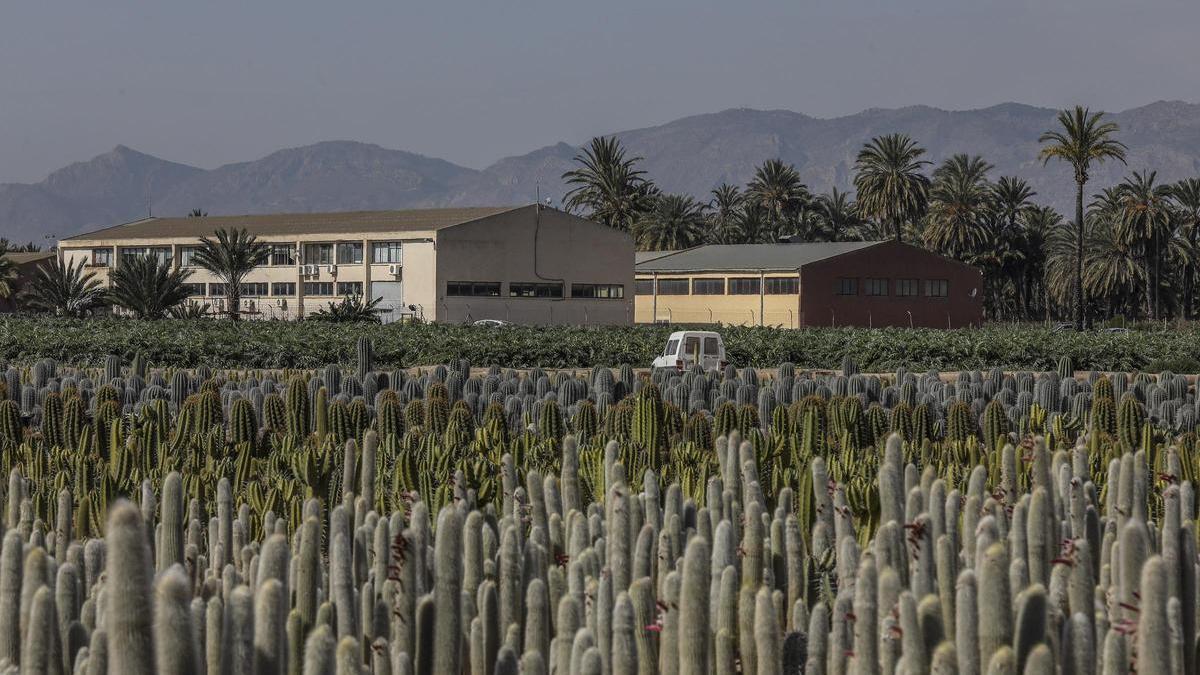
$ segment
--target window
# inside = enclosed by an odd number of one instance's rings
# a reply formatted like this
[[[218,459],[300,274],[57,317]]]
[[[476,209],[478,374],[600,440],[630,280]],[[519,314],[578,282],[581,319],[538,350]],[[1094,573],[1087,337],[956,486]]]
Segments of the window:
[[[707,279],[697,278],[692,280],[692,294],[697,295],[725,295],[725,279]]]
[[[720,350],[718,338],[714,337],[704,337],[704,352],[705,356],[720,356]]]
[[[196,266],[195,260],[195,256],[200,247],[196,246],[183,246],[179,248],[179,264],[183,267],[191,267]]]
[[[679,345],[679,339],[670,339],[664,351],[664,356],[675,355],[677,349]]]
[[[149,255],[154,257],[161,262],[171,263],[171,249],[168,247],[126,247],[119,250],[123,258],[130,258]]]
[[[243,296],[268,296],[268,283],[264,282],[247,282],[240,285],[240,294]]]
[[[689,279],[658,279],[658,295],[689,295]]]
[[[602,284],[572,284],[571,291],[571,297],[576,298],[613,299],[620,299],[624,297],[624,286],[618,284],[614,285]]]
[[[865,282],[865,295],[870,296],[884,296],[888,295],[888,279],[868,278]]]
[[[682,356],[695,358],[700,355],[701,345],[701,340],[699,336],[686,336],[684,340]]]
[[[270,244],[269,264],[273,266],[290,266],[296,264],[295,251],[294,246],[290,244]]]
[[[746,277],[744,278],[733,278],[729,279],[729,295],[756,295],[760,293],[760,278]]]
[[[654,281],[651,279],[639,279],[635,281],[635,295],[654,295]]]
[[[187,296],[204,296],[205,286],[203,283],[184,283],[180,285],[186,292]]]
[[[303,259],[306,264],[333,264],[333,244],[305,244],[303,248]]]
[[[934,279],[925,281],[925,295],[928,297],[948,297],[948,280],[938,280]]]
[[[898,279],[896,282],[895,294],[898,296],[902,296],[909,297],[918,295],[918,279]]]
[[[208,283],[208,296],[221,297],[226,296],[226,284],[222,283]]]
[[[333,296],[333,282],[305,282],[303,285],[304,294],[307,296]]]
[[[563,283],[524,283],[509,283],[509,296],[514,297],[563,298]]]
[[[362,243],[339,243],[337,246],[337,264],[362,264],[363,260],[363,247]]]
[[[837,289],[836,291],[838,295],[857,295],[857,278],[849,278],[843,277],[838,279]]]
[[[346,296],[351,295],[362,295],[363,287],[363,282],[338,282],[337,287],[338,295]]]
[[[500,297],[501,282],[496,282],[448,281],[446,295],[456,297]]]
[[[93,249],[91,253],[91,265],[98,267],[109,267],[111,264],[112,254],[112,250],[108,248],[101,248],[97,249]]]
[[[377,264],[402,263],[402,247],[400,242],[376,242],[372,244],[372,262]]]
[[[770,295],[795,295],[799,293],[799,279],[795,277],[775,277],[775,278],[765,278],[765,294]]]
[[[275,282],[271,284],[271,294],[274,296],[294,296],[296,293],[296,284],[293,282]]]

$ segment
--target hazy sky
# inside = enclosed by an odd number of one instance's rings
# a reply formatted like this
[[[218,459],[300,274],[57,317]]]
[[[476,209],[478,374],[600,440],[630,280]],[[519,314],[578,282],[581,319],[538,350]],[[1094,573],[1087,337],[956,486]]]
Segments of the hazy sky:
[[[1053,107],[1079,102],[1116,111],[1162,99],[1200,100],[1200,3],[1195,0],[795,0],[774,2],[685,0],[571,0],[405,1],[73,2],[6,2],[0,14],[0,181],[39,181],[48,171],[124,144],[161,157],[209,168],[228,162],[252,160],[279,148],[333,139],[359,140],[440,157],[477,168],[504,156],[562,140],[579,143],[594,134],[657,124],[682,116],[734,107],[785,108],[824,117],[917,103],[957,109],[1014,101]]]

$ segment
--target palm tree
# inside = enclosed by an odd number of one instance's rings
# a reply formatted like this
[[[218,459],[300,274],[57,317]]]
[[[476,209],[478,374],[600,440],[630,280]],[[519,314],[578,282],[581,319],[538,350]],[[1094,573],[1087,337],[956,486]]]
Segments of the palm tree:
[[[835,186],[830,193],[820,195],[816,200],[815,207],[821,219],[825,237],[829,241],[839,241],[857,237],[859,228],[862,224],[857,205],[846,192],[839,191]]]
[[[207,217],[208,213],[200,208],[194,208],[189,212],[188,217]]]
[[[1062,130],[1046,131],[1038,140],[1045,145],[1038,154],[1044,165],[1054,158],[1067,163],[1073,168],[1076,185],[1076,216],[1074,225],[1076,237],[1076,272],[1074,282],[1075,322],[1077,331],[1083,329],[1085,300],[1083,287],[1084,241],[1085,225],[1084,218],[1084,191],[1093,163],[1101,163],[1108,159],[1114,159],[1124,163],[1126,146],[1112,137],[1119,129],[1115,123],[1102,121],[1103,113],[1091,113],[1089,109],[1077,105],[1073,110],[1061,110],[1056,118]]]
[[[1176,206],[1181,234],[1188,242],[1192,249],[1200,248],[1200,182],[1200,178],[1191,178],[1180,181],[1172,186],[1172,196]],[[1183,315],[1186,320],[1194,317],[1193,300],[1195,285],[1196,267],[1193,263],[1184,270]]]
[[[924,215],[928,201],[929,179],[920,172],[930,162],[919,159],[926,151],[904,134],[892,134],[871,139],[858,154],[855,165],[856,174],[854,180],[860,216],[871,218],[891,227],[897,242],[901,241],[902,224],[920,219]]]
[[[947,160],[935,170],[929,195],[930,205],[927,224],[924,233],[925,242],[928,247],[958,260],[972,261],[989,237],[986,220],[991,190],[986,174],[994,167],[978,156],[971,157],[958,153]]]
[[[1047,206],[1034,206],[1024,213],[1021,235],[1017,244],[1021,254],[1019,280],[1017,284],[1018,302],[1024,317],[1030,318],[1030,301],[1035,298],[1041,298],[1043,316],[1047,321],[1050,317],[1050,307],[1048,287],[1046,280],[1048,262],[1051,251],[1051,241],[1056,232],[1062,231],[1062,216],[1052,208]]]
[[[215,231],[216,241],[202,237],[201,245],[195,254],[194,260],[196,264],[210,271],[224,282],[229,303],[228,313],[231,320],[236,321],[240,319],[241,285],[246,275],[266,261],[270,250],[268,245],[260,242],[244,230],[224,229]]]
[[[381,323],[380,313],[384,311],[377,308],[383,298],[377,298],[368,302],[362,295],[345,296],[341,301],[328,303],[327,307],[319,310],[305,318],[309,320],[336,323]]]
[[[197,301],[188,301],[172,307],[168,311],[168,316],[173,319],[198,319],[208,317],[211,313],[211,304]]]
[[[1034,207],[1030,199],[1037,194],[1024,179],[1003,175],[991,188],[990,202],[989,255],[998,279],[1011,285],[1016,302],[1018,315],[1024,317],[1027,313],[1028,295],[1023,285],[1024,256],[1031,254],[1044,256],[1044,253],[1035,253],[1027,249],[1023,229],[1024,218]]]
[[[110,296],[114,304],[131,312],[139,319],[163,319],[171,309],[186,301],[189,295],[184,283],[191,274],[191,270],[173,269],[171,263],[152,255],[125,257],[110,275]]]
[[[668,194],[658,197],[654,202],[652,208],[635,223],[633,234],[640,250],[656,251],[675,250],[693,247],[703,242],[705,237],[705,225],[704,206],[696,202],[691,196]]]
[[[1119,235],[1126,243],[1139,251],[1144,268],[1146,316],[1151,320],[1157,319],[1159,314],[1159,262],[1162,242],[1168,239],[1172,228],[1171,186],[1164,184],[1156,184],[1156,171],[1145,173],[1135,172],[1118,186],[1117,222]]]
[[[727,183],[723,183],[711,191],[712,197],[707,207],[709,226],[707,242],[714,244],[732,244],[741,243],[744,237],[743,224],[745,213],[745,197],[738,187]]]
[[[0,243],[0,299],[8,299],[13,293],[13,281],[16,276],[16,266],[11,259],[7,256],[8,252],[6,242]]]
[[[648,208],[654,192],[653,186],[646,180],[644,171],[635,167],[641,157],[626,157],[626,152],[616,137],[593,137],[588,147],[574,158],[581,168],[565,172],[561,178],[572,187],[564,197],[567,210],[584,209],[595,219],[611,227],[624,231],[630,231],[638,216]]]
[[[808,200],[809,194],[806,186],[802,183],[795,167],[778,159],[772,159],[766,161],[756,169],[754,176],[747,186],[746,199],[760,207],[767,216],[770,228],[777,239],[790,226],[795,225],[796,215]]]
[[[23,303],[33,310],[50,312],[60,316],[80,316],[104,304],[106,292],[94,272],[84,272],[85,263],[82,259],[64,266],[56,255],[47,262],[40,264],[29,288],[24,294]]]

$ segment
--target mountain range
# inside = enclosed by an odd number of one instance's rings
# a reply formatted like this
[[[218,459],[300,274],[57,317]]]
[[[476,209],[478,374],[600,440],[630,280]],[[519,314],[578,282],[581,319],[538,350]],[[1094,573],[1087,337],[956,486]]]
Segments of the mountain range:
[[[92,229],[153,215],[183,215],[198,207],[211,215],[511,204],[530,203],[537,193],[558,203],[565,191],[560,175],[573,167],[579,144],[562,142],[498,161],[478,170],[435,158],[354,141],[329,141],[277,151],[262,158],[207,170],[165,160],[119,145],[108,153],[59,169],[38,183],[0,183],[0,238],[41,243]],[[682,118],[662,125],[616,133],[652,179],[665,191],[689,193],[706,202],[711,188],[723,182],[744,184],[763,160],[777,157],[796,166],[811,191],[851,187],[854,159],[862,144],[873,136],[896,132],[907,133],[928,150],[927,158],[936,164],[955,153],[979,154],[995,166],[990,176],[1016,175],[1027,179],[1039,193],[1035,200],[1068,210],[1074,194],[1071,169],[1056,162],[1044,167],[1037,159],[1039,134],[1054,127],[1056,110],[1007,102],[980,110],[950,111],[924,106],[869,110],[827,120],[785,110],[734,109]],[[1200,105],[1176,101],[1162,101],[1110,115],[1121,126],[1118,138],[1129,146],[1127,167],[1110,162],[1095,169],[1089,191],[1112,184],[1131,170],[1157,170],[1164,181],[1200,174]]]

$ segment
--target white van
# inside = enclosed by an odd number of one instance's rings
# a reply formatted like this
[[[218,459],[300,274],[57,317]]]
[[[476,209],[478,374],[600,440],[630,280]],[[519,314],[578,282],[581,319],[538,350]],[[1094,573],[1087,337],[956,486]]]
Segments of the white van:
[[[723,368],[727,363],[725,348],[720,334],[709,331],[677,331],[670,335],[662,354],[654,360],[652,365],[653,369],[666,368],[674,368],[681,371],[688,369],[697,362],[707,371]]]

